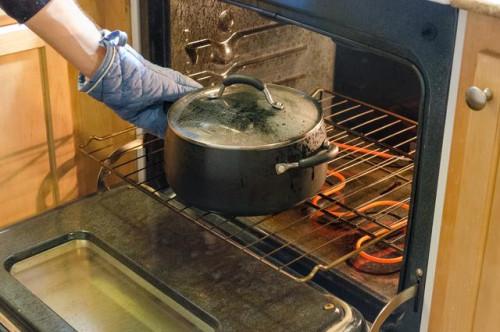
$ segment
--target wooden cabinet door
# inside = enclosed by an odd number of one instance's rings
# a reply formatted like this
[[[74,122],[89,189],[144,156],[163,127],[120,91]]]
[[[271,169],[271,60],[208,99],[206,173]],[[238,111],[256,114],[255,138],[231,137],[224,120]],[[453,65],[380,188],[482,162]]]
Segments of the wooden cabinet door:
[[[500,210],[500,37],[500,20],[470,14],[464,52],[463,66],[452,145],[452,150],[436,272],[436,277],[431,312],[430,331],[443,332],[477,331],[486,332],[500,331],[500,316],[497,303],[500,298]],[[476,86],[482,89],[489,88],[493,91],[493,97],[481,111],[473,111],[467,106],[464,99],[465,91],[469,86]]]
[[[123,129],[130,126],[105,106],[86,95],[77,91],[77,71],[33,33],[7,16],[0,9],[0,196],[0,228],[19,220],[44,211],[61,203],[95,191],[99,164],[80,153],[74,147],[85,143],[91,135],[106,135]],[[79,0],[81,7],[98,25],[112,30],[119,29],[130,33],[130,9],[129,0]],[[118,146],[134,138],[132,131],[129,135],[121,136],[113,140],[113,145]],[[109,154],[113,149],[102,149],[103,156]]]
[[[0,216],[0,228],[15,221],[41,212],[60,203],[76,197],[77,193],[74,159],[75,154],[67,62],[24,26],[16,24],[0,27]]]
[[[480,273],[479,282],[473,326],[474,331],[500,331],[500,316],[498,310],[498,302],[500,298],[500,197],[500,163],[497,163],[496,181],[491,184],[494,186],[493,198],[491,202],[491,209],[489,213],[489,224],[484,247],[484,254],[482,258],[483,262]],[[500,136],[496,138],[500,140]]]

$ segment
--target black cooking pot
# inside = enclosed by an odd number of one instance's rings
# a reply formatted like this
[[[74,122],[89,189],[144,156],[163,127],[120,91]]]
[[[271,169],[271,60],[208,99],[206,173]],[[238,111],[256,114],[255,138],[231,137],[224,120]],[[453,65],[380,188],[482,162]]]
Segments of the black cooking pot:
[[[167,179],[180,200],[199,208],[234,216],[265,215],[289,208],[316,194],[321,188],[326,178],[327,162],[333,159],[338,152],[338,147],[328,142],[321,108],[316,100],[300,91],[287,87],[271,84],[264,84],[257,79],[241,75],[233,75],[226,78],[221,87],[210,87],[188,94],[173,104],[169,111],[165,155]]]

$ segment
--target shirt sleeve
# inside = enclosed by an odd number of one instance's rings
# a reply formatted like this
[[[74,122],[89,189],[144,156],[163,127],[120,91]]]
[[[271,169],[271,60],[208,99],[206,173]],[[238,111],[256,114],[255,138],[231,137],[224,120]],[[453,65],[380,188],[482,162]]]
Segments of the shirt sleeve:
[[[0,0],[0,8],[4,10],[8,15],[15,19],[20,23],[23,23],[28,20],[33,16],[47,4],[51,0]]]

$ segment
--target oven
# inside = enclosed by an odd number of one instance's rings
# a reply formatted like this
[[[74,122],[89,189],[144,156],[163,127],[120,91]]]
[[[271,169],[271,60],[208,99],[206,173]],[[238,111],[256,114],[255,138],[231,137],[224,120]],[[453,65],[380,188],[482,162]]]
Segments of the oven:
[[[437,190],[440,160],[458,17],[458,10],[425,0],[337,0],[333,1],[235,0],[148,0],[140,3],[142,53],[153,62],[179,70],[206,86],[219,84],[228,75],[238,73],[254,76],[264,81],[290,86],[310,93],[323,106],[329,139],[338,145],[341,152],[328,166],[328,178],[320,192],[304,203],[274,215],[254,217],[223,216],[183,204],[169,187],[164,175],[163,140],[138,133],[136,139],[105,156],[99,153],[117,137],[137,130],[132,128],[103,137],[93,137],[82,150],[102,165],[97,186],[106,191],[110,174],[150,196],[274,270],[300,283],[318,286],[350,304],[376,325],[390,315],[383,329],[399,331],[417,331],[420,327]]]

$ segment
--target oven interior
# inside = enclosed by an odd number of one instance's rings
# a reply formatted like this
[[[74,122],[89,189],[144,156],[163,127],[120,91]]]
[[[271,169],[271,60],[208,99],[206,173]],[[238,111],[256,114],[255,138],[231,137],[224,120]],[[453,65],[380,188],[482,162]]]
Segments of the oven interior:
[[[257,77],[263,81],[290,86],[311,93],[323,107],[329,139],[339,145],[341,152],[329,165],[329,176],[320,193],[301,205],[274,215],[254,217],[223,216],[182,204],[168,187],[163,172],[163,140],[138,133],[136,139],[109,155],[103,153],[115,137],[135,132],[134,128],[89,141],[81,150],[103,165],[98,182],[101,189],[108,187],[109,174],[135,187],[274,269],[299,282],[315,282],[356,307],[369,319],[373,319],[382,306],[398,292],[405,253],[406,233],[411,206],[420,114],[424,91],[419,73],[412,64],[403,59],[352,43],[340,41],[296,25],[283,23],[253,11],[215,0],[172,0],[169,5],[168,58],[171,67],[188,75],[205,86],[216,85],[227,75],[239,73]],[[148,56],[155,48],[147,38],[143,38],[144,53]]]

